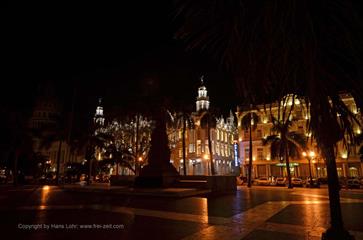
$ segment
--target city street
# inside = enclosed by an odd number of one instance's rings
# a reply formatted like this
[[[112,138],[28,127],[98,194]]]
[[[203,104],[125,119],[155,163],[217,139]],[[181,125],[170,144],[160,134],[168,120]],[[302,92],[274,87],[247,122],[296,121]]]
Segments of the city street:
[[[22,186],[17,188],[2,185],[0,189],[1,215],[0,223],[2,235],[12,239],[154,239],[281,239],[320,239],[321,234],[329,225],[329,208],[326,188],[318,189],[295,188],[291,190],[281,187],[264,187],[254,186],[251,190],[241,185],[235,194],[205,197],[169,198],[137,196],[118,196],[107,193],[87,193],[69,192],[54,186]],[[363,190],[341,190],[341,197],[342,208],[345,226],[358,239],[363,239]]]

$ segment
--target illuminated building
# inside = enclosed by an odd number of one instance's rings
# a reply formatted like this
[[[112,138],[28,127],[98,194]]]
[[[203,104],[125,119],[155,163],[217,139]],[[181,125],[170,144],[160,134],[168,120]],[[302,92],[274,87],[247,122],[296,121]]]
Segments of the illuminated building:
[[[105,126],[104,125],[104,123],[105,119],[103,113],[103,106],[101,104],[102,100],[103,99],[99,98],[99,103],[96,109],[95,115],[94,118],[94,122],[98,128],[99,127]]]
[[[201,123],[206,120],[207,114],[210,110],[210,105],[208,93],[202,78],[200,87],[198,89],[198,95],[196,101],[196,111],[190,114],[191,122],[193,122],[193,126],[188,126],[185,136],[186,148],[186,166],[188,175],[211,175],[207,128]],[[212,153],[212,157],[216,172],[216,174],[234,174],[239,167],[239,159],[237,155],[237,145],[235,144],[237,137],[237,129],[233,113],[231,111],[227,119],[222,116],[218,117],[212,117],[212,122],[210,132]],[[103,108],[99,105],[96,109],[96,113],[94,117],[94,122],[97,127],[95,134],[101,132],[110,134],[114,137],[127,136],[131,136],[131,134],[127,134],[126,126],[132,127],[131,132],[136,132],[136,120],[122,121],[114,121],[106,125],[103,113]],[[182,125],[175,128],[168,126],[167,130],[169,137],[169,146],[171,150],[170,160],[179,172],[183,174],[182,143]],[[149,143],[154,122],[139,115],[139,119],[140,137],[148,140],[144,143]],[[134,154],[133,158],[137,160],[141,157],[143,165],[147,163],[149,145],[145,144],[145,150],[135,154],[134,148],[134,144],[129,144],[130,153]],[[105,153],[104,149],[100,149],[96,148],[96,159],[101,160],[109,158]],[[118,168],[121,174],[133,174],[129,171],[123,172],[122,168]],[[118,142],[129,142],[124,138],[120,138]],[[141,150],[141,144],[137,149]]]
[[[211,173],[207,127],[201,125],[207,116],[206,114],[210,109],[210,104],[207,89],[204,84],[202,76],[200,86],[198,89],[198,95],[196,101],[196,111],[191,113],[190,117],[193,123],[193,126],[188,126],[185,134],[186,160],[187,175],[210,175]],[[232,111],[226,120],[223,116],[219,117],[211,117],[215,123],[211,124],[210,134],[213,157],[212,157],[215,169],[217,174],[230,174],[235,171],[236,159],[238,162],[238,157],[235,158],[234,149],[234,143],[237,131],[234,118]],[[183,172],[182,145],[182,129],[180,125],[176,132],[175,145],[171,152],[171,160],[178,171],[182,174]]]
[[[264,105],[260,105],[253,109],[253,112],[257,114],[260,120],[257,124],[256,129],[252,131],[253,151],[253,168],[252,175],[254,178],[275,176],[286,176],[286,163],[280,162],[278,158],[272,159],[271,154],[270,145],[263,145],[263,139],[270,135],[274,134],[272,131],[273,124],[271,121],[271,116],[268,103],[265,111]],[[327,177],[327,172],[324,160],[319,152],[319,149],[315,141],[310,141],[311,133],[308,132],[307,125],[307,121],[310,117],[303,101],[294,98],[294,106],[291,116],[292,124],[288,131],[305,135],[308,139],[308,144],[307,149],[315,154],[311,161],[311,169],[313,177]],[[346,147],[345,148],[342,141],[337,144],[338,149],[336,160],[338,176],[351,177],[363,176],[363,167],[359,157],[359,146],[349,146],[349,158]],[[237,111],[239,143],[239,153],[241,160],[241,170],[243,175],[247,177],[247,168],[249,161],[249,129],[243,129],[242,122],[243,117],[250,113],[249,107],[237,107]],[[291,176],[301,177],[305,178],[309,176],[308,159],[300,153],[301,156],[297,157],[290,156],[290,168]],[[353,98],[350,94],[341,94],[341,99],[346,105],[355,115],[358,120],[362,123],[362,115],[360,111],[357,107]],[[272,115],[276,117],[278,110],[278,104],[276,103],[271,105],[271,109]],[[360,134],[362,129],[356,124],[353,127],[356,134]],[[292,105],[292,98],[287,98],[286,105],[288,107]]]

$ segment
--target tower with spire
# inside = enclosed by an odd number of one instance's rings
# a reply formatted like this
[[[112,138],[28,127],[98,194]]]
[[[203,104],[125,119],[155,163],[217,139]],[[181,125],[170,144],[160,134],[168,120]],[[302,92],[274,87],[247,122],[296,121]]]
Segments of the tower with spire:
[[[201,83],[200,87],[198,89],[198,96],[196,102],[196,110],[197,112],[203,110],[208,110],[210,105],[209,98],[207,94],[207,90],[205,86],[204,85],[204,74],[200,79]]]
[[[96,112],[94,118],[94,123],[98,126],[104,126],[104,123],[105,119],[103,114],[102,99],[103,98],[99,98],[99,102],[97,108],[96,107]]]

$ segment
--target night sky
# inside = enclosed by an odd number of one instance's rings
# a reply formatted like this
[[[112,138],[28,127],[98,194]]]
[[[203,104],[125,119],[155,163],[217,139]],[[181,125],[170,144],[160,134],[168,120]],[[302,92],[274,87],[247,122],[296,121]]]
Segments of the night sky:
[[[37,94],[36,89],[38,84],[48,81],[54,82],[59,98],[64,102],[65,108],[69,108],[74,86],[76,90],[76,110],[88,115],[93,114],[99,97],[103,97],[105,109],[126,106],[128,102],[142,94],[146,79],[159,79],[162,93],[174,101],[194,105],[200,75],[205,75],[205,81],[212,105],[227,113],[230,108],[234,110],[238,100],[235,96],[234,84],[220,66],[202,53],[185,51],[184,43],[173,39],[178,23],[173,18],[173,7],[171,1],[158,1],[158,6],[152,1],[130,1],[126,4],[122,0],[119,5],[100,4],[88,6],[72,2],[73,5],[63,6],[43,1],[35,3],[9,4],[1,10],[2,32],[6,46],[2,55],[3,94],[1,95],[2,105],[28,110]]]

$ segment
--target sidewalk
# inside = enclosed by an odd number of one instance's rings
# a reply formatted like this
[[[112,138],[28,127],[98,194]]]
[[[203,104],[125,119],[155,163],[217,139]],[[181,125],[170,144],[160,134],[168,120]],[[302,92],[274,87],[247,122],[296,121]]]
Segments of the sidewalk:
[[[161,197],[165,197],[180,198],[187,197],[198,196],[210,193],[211,191],[207,189],[185,188],[135,188],[124,186],[111,186],[108,184],[103,184],[95,183],[90,185],[72,184],[67,184],[59,187],[67,191],[77,192],[96,193],[103,193],[119,195],[134,196],[140,196]]]

